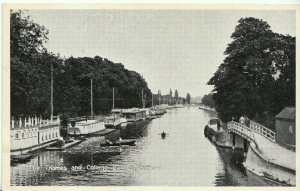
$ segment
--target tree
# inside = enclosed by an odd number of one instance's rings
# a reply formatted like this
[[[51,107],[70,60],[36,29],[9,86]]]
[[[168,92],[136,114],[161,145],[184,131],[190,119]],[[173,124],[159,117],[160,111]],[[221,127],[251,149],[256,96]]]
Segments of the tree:
[[[48,30],[42,26],[31,21],[29,17],[22,16],[22,12],[11,12],[11,76],[11,116],[17,116],[21,114],[28,115],[41,114],[45,117],[50,117],[50,96],[51,66],[53,66],[54,96],[54,115],[64,113],[64,117],[90,115],[90,79],[93,78],[93,84],[94,114],[98,114],[110,112],[112,105],[112,88],[114,87],[116,91],[115,100],[116,107],[127,108],[141,106],[141,93],[143,89],[145,99],[146,107],[151,105],[151,93],[145,80],[139,73],[125,69],[123,64],[119,63],[115,63],[107,59],[104,59],[99,56],[78,58],[71,57],[63,59],[58,55],[48,52],[43,46],[47,39]]]
[[[169,93],[170,101],[170,105],[172,105],[172,92],[171,88]]]
[[[11,99],[11,115],[24,114],[34,114],[43,110],[50,105],[50,86],[50,69],[50,63],[49,57],[44,57],[43,45],[47,40],[48,30],[42,26],[33,22],[29,16],[25,17],[23,16],[23,12],[19,11],[17,12],[11,11],[10,16],[10,49],[11,63],[10,61],[11,69],[11,89],[10,93]],[[49,87],[48,89],[44,87]]]
[[[43,44],[48,40],[47,36],[49,31],[45,28],[45,27],[33,22],[30,17],[30,16],[25,17],[22,11],[19,11],[15,12],[11,10],[10,15],[10,51],[11,57],[17,57],[24,62],[24,58],[27,62],[27,60],[33,56],[31,55],[35,55],[43,49]]]
[[[186,99],[187,104],[190,104],[191,98],[190,94],[188,93],[187,92]]]
[[[179,97],[178,92],[179,91],[175,90],[174,97],[174,98],[176,102],[177,105],[178,102],[178,95]]]
[[[214,85],[213,96],[216,105],[216,109],[219,113],[220,117],[225,121],[229,120],[233,117],[238,117],[242,115],[247,115],[251,118],[262,115],[263,112],[268,111],[274,115],[281,110],[284,105],[293,105],[295,102],[294,95],[295,57],[295,38],[293,37],[280,35],[272,32],[267,22],[254,18],[241,18],[232,35],[233,40],[226,49],[225,53],[226,57],[213,76],[208,82],[209,85]],[[285,71],[289,71],[289,77],[284,75]],[[285,78],[290,79],[288,84]]]
[[[211,94],[204,95],[201,101],[202,103],[203,104],[207,106],[212,107],[212,108],[216,106],[215,105],[213,98],[213,94],[209,93]]]

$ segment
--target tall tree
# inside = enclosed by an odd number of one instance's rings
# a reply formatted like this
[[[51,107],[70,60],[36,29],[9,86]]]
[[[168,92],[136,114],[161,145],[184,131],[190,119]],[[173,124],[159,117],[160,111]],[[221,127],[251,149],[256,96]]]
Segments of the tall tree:
[[[44,47],[44,43],[47,42],[48,38],[47,36],[49,31],[43,26],[33,22],[29,16],[25,17],[23,11],[18,11],[16,12],[11,10],[10,15],[10,51],[11,57],[16,57],[20,59],[18,60],[25,61],[29,61],[33,56],[41,52]]]
[[[247,115],[251,118],[261,115],[265,111],[275,114],[281,110],[284,105],[293,105],[295,102],[293,84],[295,84],[294,78],[295,68],[295,38],[288,36],[280,35],[272,32],[267,22],[254,18],[241,18],[232,35],[233,40],[226,49],[225,53],[226,57],[214,75],[207,84],[214,85],[214,92],[213,97],[215,101],[217,111],[219,112],[221,118],[226,121],[230,120],[232,116],[237,117],[243,115]],[[287,84],[283,76],[286,68],[290,76],[288,78],[291,82]],[[285,94],[289,96],[282,101],[276,97],[284,98]],[[289,87],[284,89],[285,93],[279,89],[285,86]]]
[[[190,104],[191,98],[190,94],[188,93],[187,92],[186,99],[187,104]]]
[[[11,69],[11,89],[10,93],[11,99],[11,115],[26,114],[33,114],[45,109],[45,107],[49,107],[50,101],[50,59],[54,62],[58,61],[45,56],[42,52],[43,46],[47,39],[48,30],[42,26],[33,22],[29,16],[25,17],[21,11],[16,12],[12,11],[10,13],[10,49],[11,63],[10,61]],[[44,87],[49,87],[48,89]]]
[[[174,98],[176,102],[177,105],[178,102],[178,95],[179,97],[178,92],[179,91],[175,90],[174,97]]]

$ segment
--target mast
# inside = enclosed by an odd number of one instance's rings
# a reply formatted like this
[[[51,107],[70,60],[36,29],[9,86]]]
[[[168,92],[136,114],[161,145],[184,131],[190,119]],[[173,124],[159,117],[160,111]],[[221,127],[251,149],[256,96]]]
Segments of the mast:
[[[50,119],[52,123],[53,120],[53,62],[51,62],[51,114]]]
[[[112,107],[114,110],[114,87],[113,90],[113,107]]]
[[[93,115],[93,80],[91,77],[91,118]]]

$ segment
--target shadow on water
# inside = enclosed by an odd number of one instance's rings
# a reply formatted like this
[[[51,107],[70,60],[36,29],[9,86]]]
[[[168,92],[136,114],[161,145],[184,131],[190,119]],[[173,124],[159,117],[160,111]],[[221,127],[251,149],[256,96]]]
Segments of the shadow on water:
[[[79,153],[69,152],[61,153],[61,154],[64,159],[64,165],[68,167],[74,166],[85,165],[83,166],[98,164],[102,162],[110,162],[110,158],[113,156],[115,156],[121,154],[117,151],[115,152],[92,152],[83,152]]]
[[[132,123],[128,123],[127,126],[123,127],[121,127],[120,132],[120,136],[124,139],[139,139],[139,138],[147,136],[148,130],[147,128],[152,121],[150,120],[143,120],[141,121],[140,121]]]
[[[224,148],[216,147],[220,160],[223,164],[222,167],[224,168],[218,172],[215,177],[215,185],[218,186],[237,186],[241,185],[248,186],[276,186],[276,184],[269,181],[265,180],[254,174],[250,172],[243,166],[243,162],[245,162],[247,153],[241,150],[236,150],[229,148]]]

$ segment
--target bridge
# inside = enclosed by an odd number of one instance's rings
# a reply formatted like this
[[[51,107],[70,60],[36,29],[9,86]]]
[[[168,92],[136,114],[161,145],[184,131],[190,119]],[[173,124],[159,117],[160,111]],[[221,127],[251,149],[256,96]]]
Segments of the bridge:
[[[247,140],[250,144],[254,143],[256,148],[261,156],[267,161],[271,163],[279,165],[285,167],[289,169],[296,169],[296,163],[295,161],[296,157],[294,152],[283,147],[276,143],[276,133],[266,127],[259,124],[251,120],[249,127],[245,125],[233,121],[227,122],[227,131],[238,135]]]
[[[231,121],[227,123],[228,131],[231,132],[235,133],[246,139],[250,142],[254,142],[257,146],[257,143],[255,139],[255,134],[261,135],[261,136],[274,143],[276,142],[276,133],[266,127],[259,124],[251,120],[250,123],[249,127],[245,125],[232,121]]]

